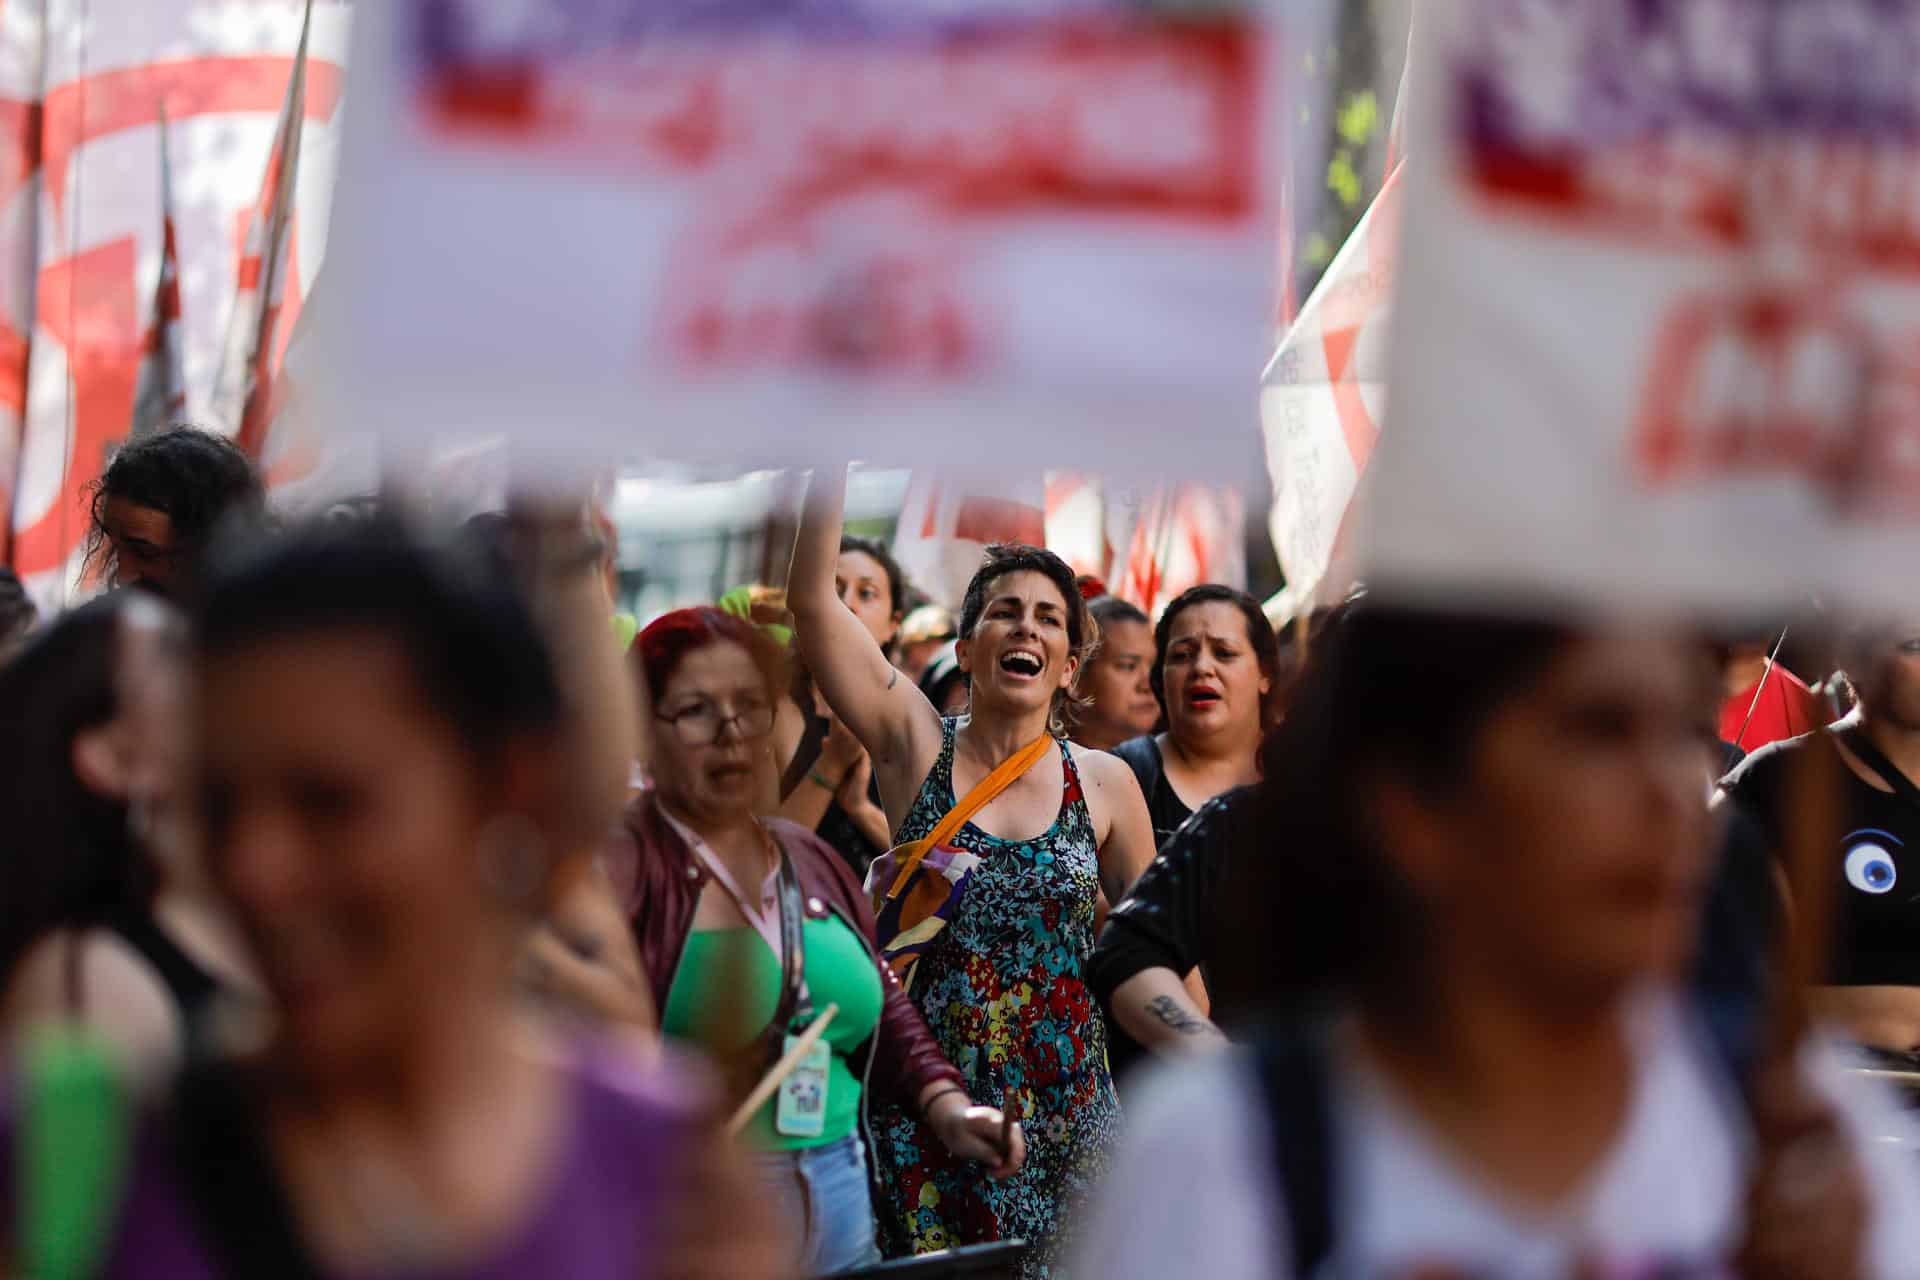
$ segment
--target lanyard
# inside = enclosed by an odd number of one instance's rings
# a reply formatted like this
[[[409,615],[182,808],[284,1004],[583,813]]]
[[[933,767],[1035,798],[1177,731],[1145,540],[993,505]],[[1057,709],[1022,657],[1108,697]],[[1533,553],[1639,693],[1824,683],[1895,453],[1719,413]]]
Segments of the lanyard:
[[[811,1021],[812,1006],[804,975],[804,913],[797,877],[792,861],[775,838],[761,826],[758,831],[777,858],[775,903],[771,912],[763,905],[750,903],[733,877],[705,840],[686,828],[680,832],[694,854],[782,964],[782,982],[780,1002],[774,1020],[781,1032],[793,1021]]]

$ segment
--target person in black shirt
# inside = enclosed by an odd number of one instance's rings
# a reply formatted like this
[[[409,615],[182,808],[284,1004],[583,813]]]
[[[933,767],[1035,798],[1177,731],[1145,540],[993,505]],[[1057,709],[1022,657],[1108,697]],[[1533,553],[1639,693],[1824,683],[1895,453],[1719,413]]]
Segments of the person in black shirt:
[[[1257,602],[1243,592],[1211,583],[1184,592],[1169,605],[1156,627],[1152,685],[1166,712],[1167,733],[1131,739],[1113,750],[1131,767],[1146,798],[1157,844],[1163,844],[1201,805],[1233,787],[1249,785],[1258,779],[1257,755],[1262,738],[1273,723],[1279,656],[1275,633]]]
[[[1920,626],[1901,632],[1875,631],[1856,634],[1845,658],[1859,701],[1854,713],[1829,729],[1771,745],[1753,753],[1722,782],[1723,791],[1758,824],[1776,855],[1784,839],[1785,801],[1795,765],[1809,752],[1834,752],[1844,768],[1834,771],[1842,779],[1841,831],[1831,854],[1836,893],[1829,985],[1816,993],[1816,1009],[1863,1045],[1901,1055],[1920,1056],[1920,790],[1912,780],[1920,775]]]
[[[1109,1040],[1117,1071],[1137,1061],[1145,1050],[1164,1052],[1181,1047],[1222,1042],[1220,1031],[1185,983],[1197,971],[1207,991],[1213,984],[1220,888],[1246,819],[1258,800],[1256,788],[1243,786],[1207,802],[1162,845],[1159,854],[1108,918],[1087,969],[1087,983],[1121,1034]]]

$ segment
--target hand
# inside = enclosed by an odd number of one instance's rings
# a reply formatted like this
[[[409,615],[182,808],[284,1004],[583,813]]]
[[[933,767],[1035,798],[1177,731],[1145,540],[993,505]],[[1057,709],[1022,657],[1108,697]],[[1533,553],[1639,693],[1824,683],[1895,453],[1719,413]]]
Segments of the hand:
[[[1748,1193],[1746,1235],[1738,1252],[1737,1273],[1745,1280],[1858,1280],[1863,1274],[1863,1247],[1869,1215],[1866,1185],[1832,1108],[1809,1087],[1791,1057],[1763,1068],[1754,1089],[1754,1120],[1759,1139],[1759,1155]]]
[[[859,741],[837,716],[830,719],[829,731],[822,745],[817,768],[826,778],[843,782],[853,769],[867,758],[865,750]]]
[[[863,838],[876,849],[886,849],[892,845],[892,833],[886,814],[870,799],[871,761],[864,753],[844,779],[836,795],[836,803]]]
[[[1026,1147],[1022,1128],[1017,1122],[1011,1125],[1009,1147],[1004,1151],[999,1147],[1004,1118],[1000,1109],[975,1105],[963,1092],[946,1092],[935,1098],[927,1110],[927,1121],[948,1151],[959,1158],[977,1161],[986,1165],[989,1175],[996,1180],[1010,1178],[1024,1166]]]

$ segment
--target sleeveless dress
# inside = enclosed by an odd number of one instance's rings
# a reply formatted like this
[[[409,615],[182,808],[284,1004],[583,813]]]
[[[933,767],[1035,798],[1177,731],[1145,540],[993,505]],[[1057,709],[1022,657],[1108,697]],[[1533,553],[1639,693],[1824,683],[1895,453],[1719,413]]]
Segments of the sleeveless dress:
[[[1064,793],[1055,823],[1043,836],[1027,841],[1000,840],[967,823],[952,842],[982,858],[959,909],[918,964],[913,1000],[976,1103],[1007,1107],[1024,1126],[1028,1159],[1020,1174],[1002,1183],[990,1180],[978,1164],[953,1158],[917,1114],[892,1104],[875,1111],[873,1135],[884,1201],[878,1212],[886,1253],[895,1256],[1010,1238],[1034,1242],[1021,1274],[1030,1277],[1060,1276],[1074,1210],[1105,1172],[1118,1132],[1119,1107],[1108,1067],[1104,1019],[1082,976],[1092,950],[1098,855],[1094,828],[1072,755],[1063,741]],[[945,720],[943,748],[897,836],[902,843],[926,836],[956,803],[951,779],[957,721]]]

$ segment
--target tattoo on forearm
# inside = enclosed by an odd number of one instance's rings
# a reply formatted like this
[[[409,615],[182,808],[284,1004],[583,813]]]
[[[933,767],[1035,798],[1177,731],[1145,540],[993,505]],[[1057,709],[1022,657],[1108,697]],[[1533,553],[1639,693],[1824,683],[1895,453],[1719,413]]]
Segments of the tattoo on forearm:
[[[1216,1026],[1209,1020],[1195,1015],[1182,1007],[1170,996],[1162,995],[1152,999],[1145,1006],[1147,1013],[1178,1034],[1190,1036],[1217,1036],[1221,1034]]]

